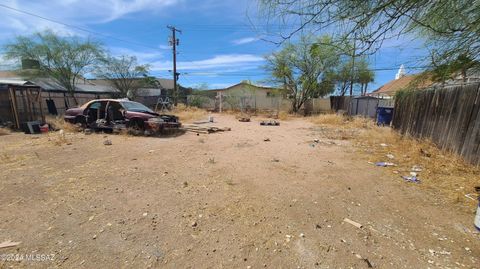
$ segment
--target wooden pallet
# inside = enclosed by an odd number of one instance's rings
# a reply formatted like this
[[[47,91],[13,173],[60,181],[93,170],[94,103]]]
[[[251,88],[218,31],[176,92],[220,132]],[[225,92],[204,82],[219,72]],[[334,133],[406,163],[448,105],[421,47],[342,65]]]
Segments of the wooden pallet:
[[[225,127],[205,126],[200,126],[191,124],[189,125],[184,125],[183,128],[186,131],[197,133],[201,133],[205,134],[214,133],[218,132],[231,131],[231,128],[229,127]]]

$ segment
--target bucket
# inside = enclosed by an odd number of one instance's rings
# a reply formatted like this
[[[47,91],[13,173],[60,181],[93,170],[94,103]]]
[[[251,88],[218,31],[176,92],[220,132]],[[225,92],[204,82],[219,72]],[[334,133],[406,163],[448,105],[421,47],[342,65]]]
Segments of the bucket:
[[[43,124],[45,125],[41,125],[40,128],[40,132],[43,133],[47,133],[49,130],[49,125],[47,124]]]

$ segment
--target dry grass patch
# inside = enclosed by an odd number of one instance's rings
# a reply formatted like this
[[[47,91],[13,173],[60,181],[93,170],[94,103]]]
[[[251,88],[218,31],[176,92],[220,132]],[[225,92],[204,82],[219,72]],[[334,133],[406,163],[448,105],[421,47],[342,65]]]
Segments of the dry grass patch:
[[[347,139],[352,141],[359,153],[367,160],[371,162],[392,162],[397,165],[393,167],[379,168],[391,172],[392,176],[401,180],[400,176],[409,176],[413,166],[420,166],[423,170],[417,174],[422,183],[418,186],[434,189],[443,193],[449,200],[466,204],[476,203],[463,195],[474,192],[474,187],[480,185],[480,168],[467,163],[458,155],[438,148],[435,144],[428,140],[403,136],[391,128],[375,126],[374,120],[357,117],[352,118],[331,114],[312,117],[311,121],[320,125],[319,131],[329,139]],[[393,155],[393,159],[388,158]]]
[[[178,104],[178,106],[173,109],[172,114],[176,115],[178,117],[182,123],[187,122],[191,122],[203,119],[205,119],[206,121],[208,113],[205,109],[203,109],[195,107],[188,107],[182,104]]]
[[[63,130],[66,132],[80,132],[81,130],[82,129],[78,126],[65,121],[62,116],[47,116],[46,118],[46,122],[56,130]]]
[[[333,114],[319,114],[321,115],[314,116],[310,118],[310,121],[315,124],[322,125],[331,125],[338,126],[342,125],[347,122],[347,118]]]

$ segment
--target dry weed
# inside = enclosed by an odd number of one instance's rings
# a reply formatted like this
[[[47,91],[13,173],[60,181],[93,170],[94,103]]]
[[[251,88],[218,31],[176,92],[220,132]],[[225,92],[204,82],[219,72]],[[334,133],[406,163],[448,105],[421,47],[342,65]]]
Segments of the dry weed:
[[[310,118],[310,121],[315,124],[324,125],[329,125],[340,126],[347,122],[347,118],[334,114],[319,114],[321,115],[314,116]]]
[[[206,121],[208,115],[206,110],[204,109],[199,108],[195,107],[187,107],[183,104],[178,104],[178,106],[177,107],[173,109],[172,114],[176,115],[182,123],[188,122],[192,122],[198,120],[205,119]]]
[[[65,131],[61,130],[60,131],[52,133],[49,134],[49,136],[48,140],[52,142],[53,142],[54,145],[59,146],[63,145],[64,144],[71,144],[71,143],[66,137]]]
[[[66,123],[62,116],[46,116],[46,122],[56,130],[63,130],[66,132],[77,132],[81,131],[81,128],[78,126],[74,124],[67,122]]]
[[[418,177],[422,182],[421,186],[437,190],[450,200],[456,202],[475,203],[463,195],[474,192],[474,187],[480,185],[480,169],[464,161],[459,155],[440,149],[431,141],[424,139],[417,139],[401,135],[396,131],[390,128],[376,126],[373,120],[359,117],[350,118],[338,115],[331,114],[312,117],[311,121],[320,125],[319,131],[329,139],[350,139],[362,155],[371,162],[393,162],[397,166],[384,168],[396,177],[409,176],[413,166],[422,167],[422,171],[418,173]],[[391,160],[387,155],[394,156]]]

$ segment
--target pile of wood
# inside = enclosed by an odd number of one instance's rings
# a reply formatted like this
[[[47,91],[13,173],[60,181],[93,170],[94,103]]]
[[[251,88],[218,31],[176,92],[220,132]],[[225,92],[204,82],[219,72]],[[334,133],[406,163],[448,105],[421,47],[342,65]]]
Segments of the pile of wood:
[[[206,134],[218,132],[231,131],[231,128],[229,127],[225,127],[205,126],[200,126],[192,124],[188,124],[183,126],[183,129],[186,131]]]

